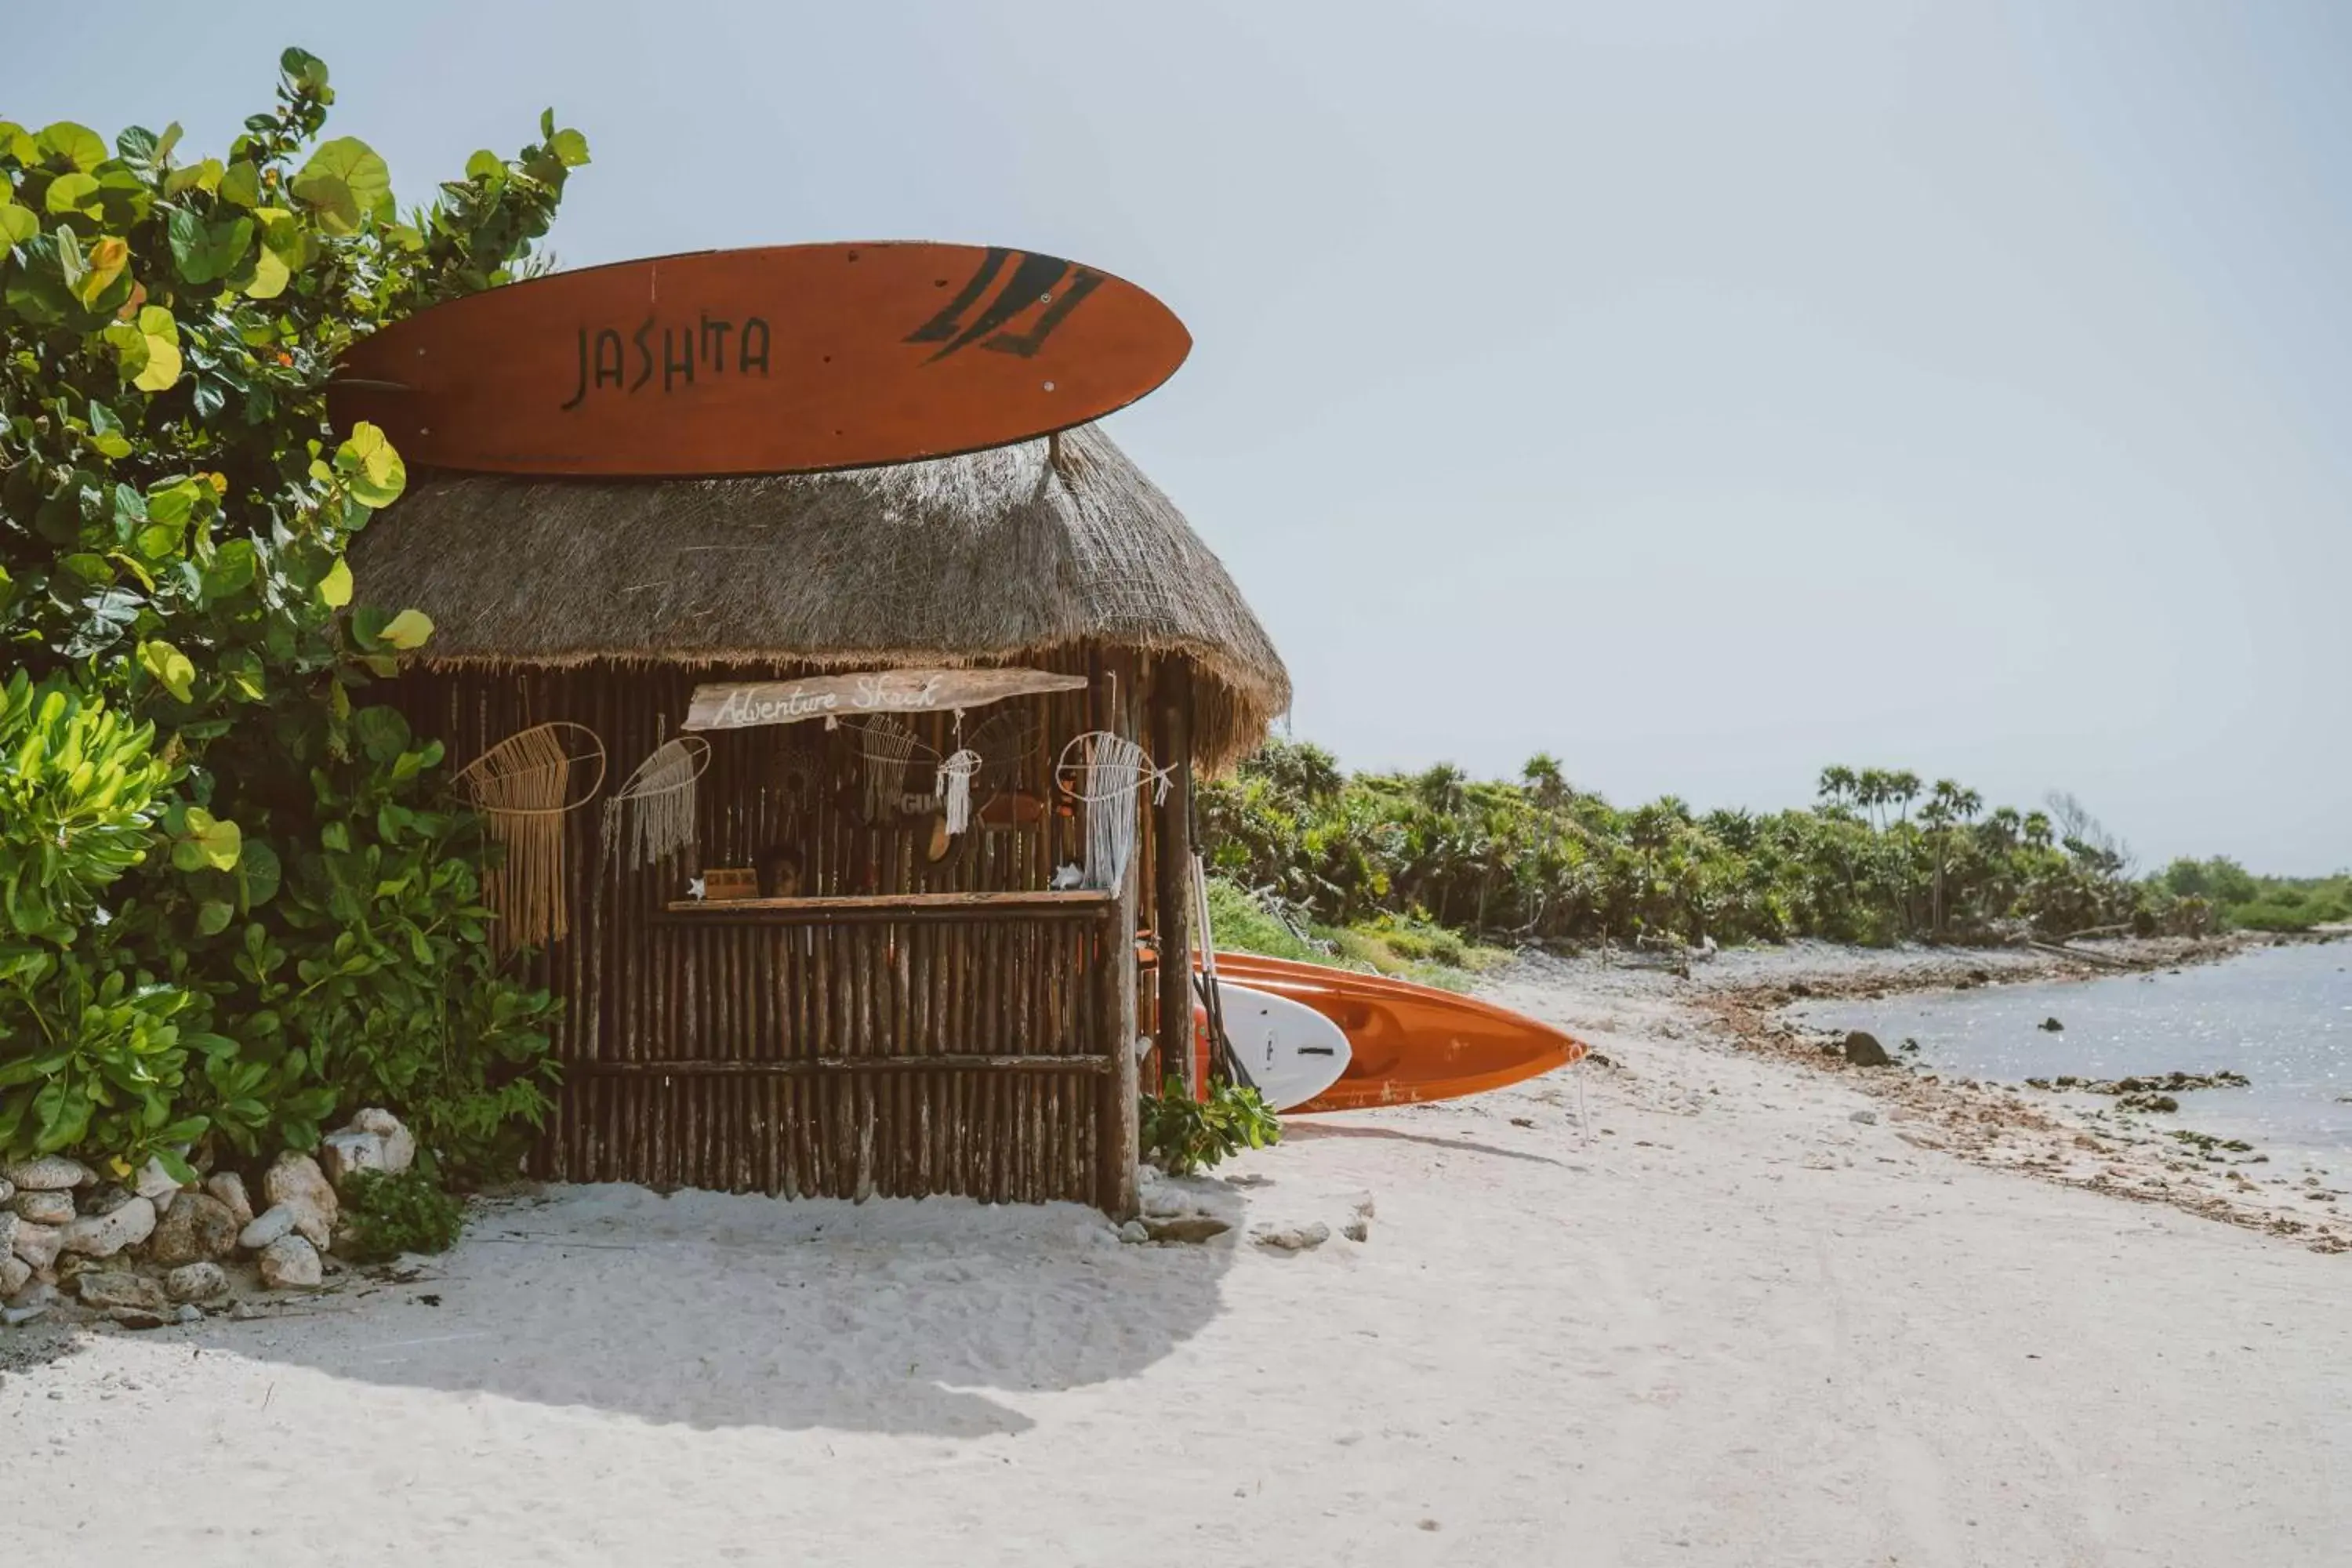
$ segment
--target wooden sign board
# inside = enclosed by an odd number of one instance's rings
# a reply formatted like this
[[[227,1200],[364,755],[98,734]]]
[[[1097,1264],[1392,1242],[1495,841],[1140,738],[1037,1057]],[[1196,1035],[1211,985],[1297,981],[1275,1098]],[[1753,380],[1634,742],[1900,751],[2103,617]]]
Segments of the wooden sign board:
[[[886,713],[921,713],[968,709],[1017,696],[1078,689],[1087,685],[1086,678],[1021,668],[893,669],[779,682],[727,682],[697,685],[682,728],[688,731],[738,728]]]
[[[352,345],[330,386],[330,408],[340,427],[363,418],[383,427],[409,466],[549,476],[680,477],[809,471],[901,462],[1012,444],[1097,419],[1146,395],[1176,371],[1192,346],[1188,331],[1167,307],[1139,287],[1069,259],[1000,247],[910,243],[814,245],[698,253],[587,268],[493,289],[432,308]]]

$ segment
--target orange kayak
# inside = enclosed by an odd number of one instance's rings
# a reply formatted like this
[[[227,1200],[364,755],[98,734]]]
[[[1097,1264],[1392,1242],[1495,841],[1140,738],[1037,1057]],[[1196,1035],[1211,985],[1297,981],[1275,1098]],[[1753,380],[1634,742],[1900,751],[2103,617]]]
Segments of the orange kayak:
[[[1322,965],[1221,951],[1216,957],[1220,979],[1297,1000],[1333,1021],[1348,1038],[1353,1058],[1333,1087],[1285,1114],[1324,1112],[1452,1099],[1498,1089],[1572,1063],[1586,1055],[1587,1046],[1560,1030],[1507,1009],[1434,987]]]

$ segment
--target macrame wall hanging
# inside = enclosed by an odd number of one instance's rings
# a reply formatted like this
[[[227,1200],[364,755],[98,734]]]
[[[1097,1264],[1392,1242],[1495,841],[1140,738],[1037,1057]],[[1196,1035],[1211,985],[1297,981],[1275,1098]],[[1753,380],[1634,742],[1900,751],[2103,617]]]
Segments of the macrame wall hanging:
[[[1041,707],[1013,706],[1002,708],[977,726],[965,744],[982,759],[971,787],[984,800],[992,795],[1019,790],[1027,759],[1040,750],[1045,734],[1045,715]]]
[[[575,723],[557,721],[524,730],[498,743],[460,771],[456,781],[485,817],[490,837],[505,850],[501,864],[485,873],[483,903],[498,917],[491,929],[492,946],[499,952],[560,940],[569,934],[563,872],[563,816],[588,804],[602,786],[606,761],[604,744],[593,731]],[[586,784],[575,782],[584,771]]]
[[[1105,730],[1078,734],[1064,748],[1055,772],[1058,787],[1085,808],[1086,852],[1080,885],[1091,889],[1114,890],[1121,888],[1139,837],[1139,815],[1135,808],[1135,796],[1148,779],[1154,786],[1154,804],[1164,802],[1170,784],[1170,770],[1153,768],[1150,756],[1134,742]]]
[[[695,841],[697,822],[697,782],[709,763],[710,743],[698,734],[676,736],[656,747],[603,806],[600,837],[602,853],[606,862],[622,847],[625,831],[630,866],[647,868],[688,847]]]
[[[965,832],[971,822],[972,782],[983,765],[981,754],[973,749],[959,749],[942,761],[936,771],[936,791],[941,800],[947,835],[952,837]]]
[[[915,736],[908,720],[886,713],[846,727],[856,731],[863,769],[863,803],[866,820],[874,825],[888,821],[898,814],[899,796],[904,794],[907,773],[918,751],[929,752]]]
[[[863,770],[863,804],[867,822],[878,824],[905,810],[936,810],[943,820],[945,834],[950,837],[963,834],[971,824],[972,790],[985,765],[982,752],[963,745],[944,757],[915,736],[911,723],[897,715],[881,715],[845,725],[856,733]],[[908,769],[919,759],[933,765],[932,788],[929,796],[907,795],[906,783]],[[959,709],[954,719],[956,732],[961,735],[962,715]]]

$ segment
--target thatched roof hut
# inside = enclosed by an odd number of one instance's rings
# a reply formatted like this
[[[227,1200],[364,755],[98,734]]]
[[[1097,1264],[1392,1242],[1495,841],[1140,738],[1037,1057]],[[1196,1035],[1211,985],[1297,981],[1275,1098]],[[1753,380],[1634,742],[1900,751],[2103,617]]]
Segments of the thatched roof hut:
[[[1048,440],[897,467],[782,477],[615,482],[450,476],[420,485],[352,548],[353,569],[369,603],[422,608],[436,625],[423,658],[430,666],[566,667],[595,661],[699,667],[784,663],[818,668],[1004,662],[1089,644],[1183,656],[1193,667],[1192,754],[1202,767],[1221,770],[1255,745],[1290,701],[1289,678],[1269,639],[1221,563],[1165,496],[1100,429],[1086,426]]]
[[[485,893],[541,980],[568,999],[553,1039],[564,1081],[535,1159],[544,1175],[835,1195],[965,1194],[995,1201],[1074,1198],[1134,1212],[1139,1046],[1192,1037],[1189,793],[1192,767],[1223,768],[1257,742],[1291,696],[1283,664],[1220,563],[1107,436],[1088,426],[1045,441],[890,468],[787,477],[617,482],[441,476],[423,480],[354,544],[353,574],[367,603],[424,610],[436,628],[391,698],[469,774],[499,779],[506,757],[534,759],[477,802],[509,845]],[[870,674],[1011,665],[1024,694],[875,721],[827,713],[824,724],[757,720],[679,734],[705,691],[857,686]],[[595,757],[576,798],[570,763],[540,755],[557,731]],[[656,819],[630,790],[649,777],[669,782]],[[1170,1048],[1164,1070],[1189,1072],[1192,1052]]]

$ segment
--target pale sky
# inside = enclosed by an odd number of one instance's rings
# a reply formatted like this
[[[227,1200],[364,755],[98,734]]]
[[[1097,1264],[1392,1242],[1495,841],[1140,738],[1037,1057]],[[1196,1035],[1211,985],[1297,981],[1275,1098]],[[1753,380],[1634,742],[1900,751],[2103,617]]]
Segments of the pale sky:
[[[330,61],[340,99],[331,132],[365,137],[415,201],[479,146],[514,151],[548,103],[592,141],[553,237],[567,265],[721,246],[892,237],[1006,244],[1081,258],[1150,288],[1186,319],[1197,348],[1171,383],[1109,424],[1230,566],[1286,657],[1298,689],[1292,729],[1361,767],[1440,761],[1501,774],[1540,748],[1622,805],[1671,791],[1703,807],[1803,804],[1822,763],[1906,766],[2023,806],[2070,788],[2150,862],[2217,851],[2281,873],[2352,865],[2352,711],[2345,632],[2352,597],[2351,6],[2173,0],[1736,5],[1297,3],[562,4],[247,5],[16,7],[0,68],[0,116],[186,125],[191,151],[215,152],[268,96],[278,47],[298,42]]]

